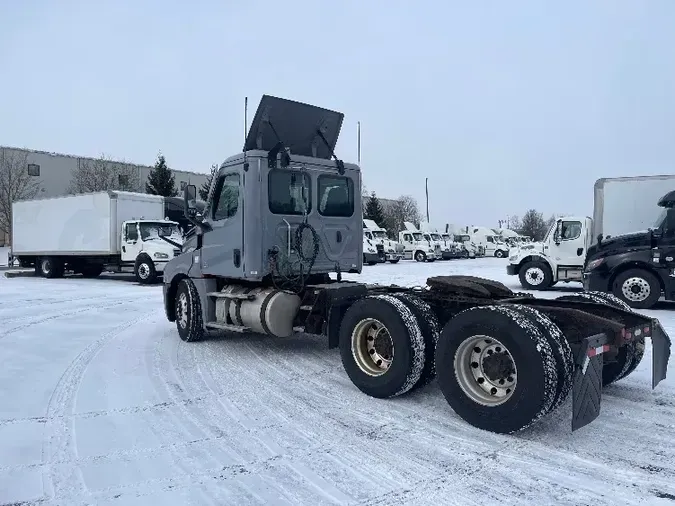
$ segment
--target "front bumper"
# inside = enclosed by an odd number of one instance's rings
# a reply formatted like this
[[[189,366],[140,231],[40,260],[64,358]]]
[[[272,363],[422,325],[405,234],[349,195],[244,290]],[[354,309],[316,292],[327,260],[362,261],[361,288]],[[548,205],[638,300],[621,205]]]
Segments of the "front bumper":
[[[506,266],[507,275],[517,275],[518,273],[518,265],[516,264],[510,264]]]
[[[375,262],[376,263],[380,263],[384,261],[381,256],[377,253],[364,253],[364,261],[367,263],[371,263]]]
[[[609,281],[608,277],[599,271],[595,270],[588,272],[582,272],[582,279],[583,287],[585,291],[594,291],[607,292],[608,290]]]
[[[395,260],[394,261],[403,259],[404,255],[401,251],[401,253],[387,252],[386,255],[386,260],[389,261]]]

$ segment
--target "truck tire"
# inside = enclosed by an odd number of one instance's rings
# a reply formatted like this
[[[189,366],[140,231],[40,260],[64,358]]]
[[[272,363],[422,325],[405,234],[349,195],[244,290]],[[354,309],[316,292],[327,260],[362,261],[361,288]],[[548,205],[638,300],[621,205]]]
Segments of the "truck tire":
[[[545,290],[549,288],[553,285],[553,279],[551,269],[546,263],[539,261],[529,261],[522,265],[519,270],[519,278],[522,287],[529,290]]]
[[[412,387],[411,391],[424,387],[432,381],[436,376],[435,361],[435,350],[440,334],[441,327],[437,318],[431,307],[424,301],[420,298],[412,294],[398,294],[394,296],[403,302],[413,314],[424,339],[425,347],[425,357],[424,366],[420,378],[416,384]]]
[[[390,260],[388,261],[392,264],[397,264],[399,262],[400,258],[395,258],[397,259]]]
[[[144,284],[154,284],[157,280],[157,275],[154,263],[150,257],[146,254],[142,254],[137,257],[135,264],[134,272],[137,282]]]
[[[194,284],[188,277],[180,281],[176,292],[175,305],[176,324],[180,338],[184,341],[189,342],[197,341],[203,338],[205,331],[204,329],[201,305],[199,294]]]
[[[425,341],[414,314],[402,301],[391,295],[375,295],[365,297],[357,301],[346,311],[340,327],[340,351],[343,368],[354,385],[365,394],[378,398],[388,398],[407,393],[420,379],[425,363]]]
[[[572,390],[574,377],[575,365],[574,357],[568,341],[560,329],[547,315],[536,309],[526,305],[522,305],[519,310],[524,316],[528,317],[533,324],[542,332],[548,341],[553,351],[556,362],[558,381],[555,398],[549,412],[555,411],[567,398]]]
[[[644,355],[645,347],[644,336],[640,336],[619,349],[615,358],[607,361],[603,360],[603,386],[607,386],[626,377],[634,371],[640,363]],[[632,312],[632,308],[622,300],[612,294],[594,291],[588,291],[575,294],[558,297],[557,300],[588,300],[592,302],[605,304]]]
[[[511,433],[526,428],[550,411],[555,402],[559,384],[558,367],[554,352],[545,333],[541,331],[518,305],[495,305],[474,307],[460,312],[445,325],[436,348],[437,381],[446,401],[460,417],[475,427],[497,433]]]
[[[51,279],[58,278],[63,276],[63,264],[56,259],[52,257],[42,257],[36,264],[36,270],[39,275],[43,277]]]
[[[414,257],[414,259],[418,262],[424,262],[428,259],[427,258],[426,254],[422,251],[416,251]]]
[[[499,258],[503,258],[505,255],[505,254],[502,249],[501,251],[499,249],[495,251],[495,257]]]
[[[658,301],[661,295],[661,286],[657,277],[652,273],[643,269],[630,269],[623,272],[619,273],[612,284],[611,290],[614,295],[628,304],[631,308],[642,309],[648,309],[654,306]]]

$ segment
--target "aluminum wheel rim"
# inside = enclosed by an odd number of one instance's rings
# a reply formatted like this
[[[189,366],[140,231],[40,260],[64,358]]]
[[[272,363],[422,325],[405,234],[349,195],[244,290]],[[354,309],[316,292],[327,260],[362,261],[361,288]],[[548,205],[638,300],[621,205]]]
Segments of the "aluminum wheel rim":
[[[535,286],[543,283],[544,277],[544,273],[542,269],[538,267],[532,267],[527,269],[525,273],[525,277],[528,283]]]
[[[419,252],[415,255],[415,259],[420,262],[424,260],[425,256],[423,253]]]
[[[43,273],[48,274],[51,272],[51,265],[50,261],[46,260],[43,260],[42,263],[42,269]]]
[[[457,381],[464,394],[477,404],[494,407],[505,403],[512,397],[517,385],[517,370],[510,352],[501,342],[489,336],[481,335],[476,335],[468,338],[460,344],[455,354],[454,363],[454,368]],[[496,375],[485,367],[486,359],[496,354],[510,358],[510,369],[508,373]]]
[[[645,279],[638,277],[631,277],[624,281],[622,285],[622,292],[625,298],[633,302],[641,302],[647,299],[651,293],[651,288],[649,284]]]
[[[385,374],[388,370],[393,360],[394,352],[393,341],[386,326],[378,320],[369,318],[359,321],[352,332],[351,341],[352,354],[356,363],[360,370],[369,375],[375,377]]]
[[[140,264],[138,269],[139,277],[141,277],[141,279],[146,279],[148,278],[150,273],[150,269],[148,265],[145,263],[141,263],[143,264]]]
[[[185,293],[181,293],[178,298],[177,311],[177,320],[181,328],[185,329],[187,326],[187,318],[188,306],[187,297]]]

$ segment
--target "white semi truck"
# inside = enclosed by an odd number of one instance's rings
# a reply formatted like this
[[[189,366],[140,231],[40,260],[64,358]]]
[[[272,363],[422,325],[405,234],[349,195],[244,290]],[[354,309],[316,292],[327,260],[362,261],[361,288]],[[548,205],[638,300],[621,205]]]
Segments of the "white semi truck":
[[[375,245],[376,253],[382,257],[382,262],[387,261],[393,264],[398,263],[404,256],[404,247],[399,243],[388,238],[386,229],[380,227],[374,220],[363,219],[365,243],[364,241],[364,256],[366,251],[365,246]],[[371,260],[370,263],[375,260]]]
[[[433,244],[429,235],[428,239],[424,237],[424,233],[418,229],[411,222],[404,222],[405,230],[399,232],[399,242],[404,246],[405,259],[413,259],[419,262],[427,261],[432,262],[443,257],[440,244]]]
[[[104,271],[133,273],[139,283],[154,283],[163,272],[164,267],[169,260],[181,252],[182,235],[176,222],[164,219],[165,202],[162,196],[118,191],[100,192],[14,202],[12,209],[13,238],[12,255],[23,267],[35,266],[36,274],[49,278],[62,277],[67,270],[88,277],[97,277]]]
[[[527,289],[548,289],[559,281],[568,282],[580,282],[588,248],[595,244],[600,233],[606,239],[640,231],[644,231],[650,227],[657,227],[663,209],[658,207],[657,202],[667,192],[675,189],[675,176],[636,176],[638,177],[603,178],[596,181],[594,191],[594,207],[593,218],[582,216],[569,216],[558,219],[551,227],[542,241],[525,244],[512,251],[507,268],[507,274],[518,275],[522,286]]]

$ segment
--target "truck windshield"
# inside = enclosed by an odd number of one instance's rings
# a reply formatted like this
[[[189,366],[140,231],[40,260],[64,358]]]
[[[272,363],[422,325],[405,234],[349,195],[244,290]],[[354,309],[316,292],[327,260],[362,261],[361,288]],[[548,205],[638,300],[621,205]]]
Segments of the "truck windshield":
[[[143,222],[139,224],[140,233],[142,241],[161,237],[180,236],[181,235],[176,224],[162,223]]]
[[[470,240],[470,237],[467,235],[456,235],[455,237],[455,241],[460,242],[465,242]]]
[[[451,241],[452,240],[449,234],[442,234],[442,236],[443,240],[447,241]]]
[[[421,241],[423,240],[423,236],[422,233],[414,233],[412,234],[413,236],[415,241]]]
[[[662,212],[659,215],[654,223],[651,228],[654,229],[658,229],[664,221],[666,218],[668,212],[668,208],[664,208]]]
[[[386,233],[385,231],[374,231],[373,234],[374,237],[378,239],[385,239],[387,238]]]
[[[440,241],[442,240],[440,235],[438,234],[431,234],[431,238],[435,241]]]

